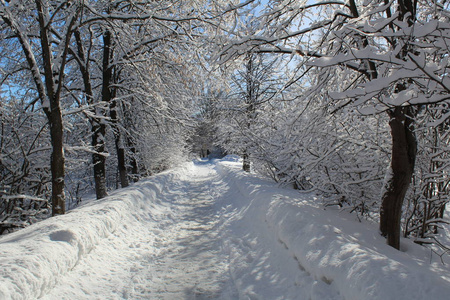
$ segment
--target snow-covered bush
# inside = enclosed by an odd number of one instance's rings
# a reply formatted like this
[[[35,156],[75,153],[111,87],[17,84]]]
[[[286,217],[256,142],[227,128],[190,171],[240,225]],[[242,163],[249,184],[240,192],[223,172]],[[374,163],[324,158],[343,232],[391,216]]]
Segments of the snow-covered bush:
[[[260,105],[256,111],[257,116],[252,122],[248,130],[243,130],[239,125],[239,121],[234,119],[228,114],[219,127],[224,144],[228,151],[238,153],[241,145],[245,144],[255,170],[262,172],[285,184],[292,184],[298,189],[306,191],[315,191],[325,196],[326,205],[338,205],[343,208],[368,216],[372,216],[378,213],[379,206],[378,202],[386,168],[388,164],[389,143],[386,123],[382,115],[362,116],[357,112],[346,110],[330,113],[326,100],[302,98],[279,105]]]
[[[50,149],[46,136],[48,134],[44,117],[38,110],[34,110],[32,106],[26,110],[22,109],[28,100],[27,95],[10,95],[8,99],[2,98],[0,102],[0,124],[1,128],[0,137],[0,234],[7,233],[26,226],[48,216],[51,206],[48,200],[50,192],[50,174],[47,159]]]
[[[425,109],[421,114],[418,124],[417,132],[419,143],[416,167],[416,171],[414,175],[411,189],[407,196],[407,202],[405,206],[404,219],[404,236],[414,236],[419,243],[430,243],[432,238],[439,232],[443,222],[445,223],[444,216],[445,208],[450,199],[449,195],[450,191],[450,139],[449,124],[448,120],[444,122],[440,122],[442,115],[448,108],[448,104],[440,104],[442,105],[431,106]]]
[[[238,32],[222,50],[220,57],[226,59],[235,56],[245,56],[246,52],[269,53],[290,56],[290,69],[296,72],[286,84],[284,91],[298,83],[301,87],[298,98],[302,100],[293,105],[298,112],[289,121],[273,122],[271,133],[257,141],[254,153],[270,153],[263,158],[278,176],[303,188],[311,186],[334,199],[337,204],[347,204],[364,213],[375,201],[379,205],[380,233],[387,238],[388,244],[398,249],[400,241],[402,207],[406,201],[405,195],[410,192],[410,181],[416,180],[411,202],[423,203],[419,196],[423,193],[444,195],[448,168],[445,164],[438,166],[440,179],[433,175],[436,162],[444,159],[432,151],[432,142],[420,141],[420,131],[426,132],[449,119],[448,109],[444,109],[435,121],[424,126],[420,123],[436,105],[448,106],[450,88],[448,79],[450,34],[448,3],[406,0],[398,1],[366,1],[350,0],[345,2],[319,2],[310,4],[306,1],[288,2],[270,1],[254,23],[261,24],[255,34],[243,36]],[[269,118],[275,119],[286,112],[282,110]],[[424,164],[416,175],[415,163]],[[258,136],[250,129],[247,135]],[[392,138],[388,142],[387,127]],[[382,186],[384,174],[387,178]],[[299,169],[308,170],[303,173]]]

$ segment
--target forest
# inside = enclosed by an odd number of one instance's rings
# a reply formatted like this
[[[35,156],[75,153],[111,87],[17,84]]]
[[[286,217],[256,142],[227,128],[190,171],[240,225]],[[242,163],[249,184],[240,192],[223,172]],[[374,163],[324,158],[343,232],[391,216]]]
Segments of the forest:
[[[450,190],[450,61],[450,2],[446,0],[264,0],[174,0],[148,1],[126,0],[0,0],[0,234],[6,234],[77,207],[88,197],[104,198],[111,192],[198,156],[215,158],[227,153],[242,156],[244,170],[268,176],[281,185],[295,189],[300,193],[317,192],[325,207],[334,206],[378,223],[380,233],[391,247],[399,249],[401,236],[423,245],[433,244],[448,252],[450,245],[443,245],[435,236],[448,221],[444,217]]]

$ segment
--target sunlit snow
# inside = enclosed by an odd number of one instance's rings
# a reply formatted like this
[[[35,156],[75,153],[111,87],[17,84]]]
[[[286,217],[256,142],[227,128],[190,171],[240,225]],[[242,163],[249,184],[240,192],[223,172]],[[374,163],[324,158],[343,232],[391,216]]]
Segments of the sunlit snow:
[[[429,262],[437,259],[427,250],[407,241],[402,242],[403,253],[387,246],[372,224],[358,222],[353,215],[345,215],[334,210],[324,210],[313,194],[300,194],[294,190],[280,188],[275,184],[256,176],[242,172],[240,162],[234,157],[222,160],[194,162],[139,182],[126,189],[118,190],[105,199],[93,201],[64,215],[52,218],[0,238],[0,299],[280,299],[444,299],[450,295],[450,281],[447,267],[438,262]]]

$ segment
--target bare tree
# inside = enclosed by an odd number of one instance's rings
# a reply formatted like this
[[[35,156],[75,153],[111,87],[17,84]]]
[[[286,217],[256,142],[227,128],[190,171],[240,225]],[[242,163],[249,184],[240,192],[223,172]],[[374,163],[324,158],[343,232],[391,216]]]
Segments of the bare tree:
[[[75,24],[79,16],[80,6],[70,1],[59,2],[55,4],[42,0],[26,1],[26,8],[16,9],[6,1],[1,1],[0,15],[4,23],[11,32],[12,36],[20,43],[23,54],[27,62],[27,68],[31,72],[42,107],[47,117],[49,124],[52,149],[51,160],[52,188],[52,215],[65,214],[64,176],[65,177],[63,142],[63,127],[61,107],[61,99],[64,83],[65,69],[69,46]],[[25,28],[24,20],[29,19],[28,14],[34,12],[38,24],[32,24],[31,28],[36,32],[26,32],[30,29]],[[34,43],[33,35],[39,38],[38,45]],[[62,18],[67,22],[58,22]]]

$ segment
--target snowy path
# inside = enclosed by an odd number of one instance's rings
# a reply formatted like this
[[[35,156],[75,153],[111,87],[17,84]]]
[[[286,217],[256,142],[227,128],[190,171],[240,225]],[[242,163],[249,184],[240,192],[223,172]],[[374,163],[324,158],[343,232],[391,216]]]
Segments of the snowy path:
[[[227,261],[221,250],[221,243],[217,226],[219,221],[215,213],[211,188],[214,178],[214,172],[210,167],[199,167],[168,186],[158,196],[158,204],[154,208],[154,212],[146,219],[140,218],[133,224],[126,224],[98,246],[66,276],[63,282],[43,299],[71,299],[74,295],[83,298],[151,299],[201,299],[216,298],[220,295],[222,286],[229,280]]]
[[[64,215],[46,220],[17,232],[0,238],[0,300],[21,299],[263,299],[335,300],[382,299],[447,299],[450,292],[449,269],[427,250],[407,240],[401,242],[406,252],[399,252],[387,246],[373,224],[355,221],[355,216],[321,207],[313,194],[300,194],[294,190],[278,188],[276,184],[241,171],[239,161],[225,161],[191,163],[139,182],[128,188],[113,192],[109,197],[89,203]]]
[[[288,253],[273,260],[275,253],[286,252],[285,247],[274,238],[272,241],[260,241],[262,235],[252,231],[248,224],[237,224],[239,210],[231,205],[240,196],[239,191],[231,191],[227,183],[222,180],[215,170],[213,164],[201,163],[175,181],[170,183],[158,196],[159,201],[148,219],[138,218],[134,224],[126,224],[92,250],[73,270],[69,272],[58,286],[52,290],[43,299],[201,299],[288,299],[293,296],[292,292],[297,292],[296,298],[301,299],[301,294],[292,273],[302,273],[297,263]],[[278,266],[271,266],[269,261],[277,262]],[[277,247],[276,252],[267,246]],[[221,205],[228,202],[228,209]]]
[[[198,168],[195,173],[175,183],[162,197],[170,203],[171,212],[161,220],[157,220],[161,227],[155,232],[155,242],[153,247],[159,250],[150,257],[151,264],[134,275],[133,283],[135,288],[130,294],[131,299],[147,299],[151,298],[164,299],[215,299],[221,295],[223,288],[229,280],[227,259],[221,250],[221,242],[218,229],[218,219],[215,210],[211,187],[213,182],[214,175],[209,168]]]

